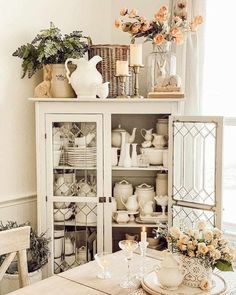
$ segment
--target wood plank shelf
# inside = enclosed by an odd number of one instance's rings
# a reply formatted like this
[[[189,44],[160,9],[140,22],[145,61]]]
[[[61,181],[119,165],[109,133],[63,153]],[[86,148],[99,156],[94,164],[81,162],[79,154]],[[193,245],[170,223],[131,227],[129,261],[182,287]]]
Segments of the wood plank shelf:
[[[142,226],[153,228],[157,227],[159,225],[156,223],[137,223],[134,221],[132,222],[131,222],[119,224],[115,222],[112,222],[112,227],[124,228],[137,227],[144,227]]]

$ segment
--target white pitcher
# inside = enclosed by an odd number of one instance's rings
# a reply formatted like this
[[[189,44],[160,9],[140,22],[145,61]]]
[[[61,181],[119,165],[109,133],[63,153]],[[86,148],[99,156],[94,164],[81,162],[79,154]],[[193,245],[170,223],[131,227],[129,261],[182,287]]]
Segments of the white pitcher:
[[[129,196],[126,203],[124,202],[122,197],[121,196],[121,201],[122,203],[128,211],[133,212],[137,212],[138,208],[139,210],[139,205],[137,199],[137,195],[133,195]]]
[[[147,217],[152,215],[153,211],[153,206],[154,202],[153,201],[149,201],[145,202],[143,201],[141,201],[140,200],[139,205],[142,210],[142,215],[146,216]]]
[[[67,71],[66,75],[70,84],[71,84],[76,93],[78,98],[95,98],[98,93],[99,85],[102,85],[102,76],[97,69],[96,66],[102,59],[100,56],[97,55],[93,57],[88,61],[84,58],[75,59],[71,58],[68,58],[65,63],[66,71]],[[70,75],[70,72],[68,66],[68,62],[71,62],[77,66],[76,70]]]

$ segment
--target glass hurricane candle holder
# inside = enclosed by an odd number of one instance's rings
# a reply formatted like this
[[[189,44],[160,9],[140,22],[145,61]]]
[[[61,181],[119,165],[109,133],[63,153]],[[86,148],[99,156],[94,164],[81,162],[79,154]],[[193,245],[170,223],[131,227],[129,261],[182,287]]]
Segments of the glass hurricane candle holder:
[[[145,242],[139,242],[139,246],[141,254],[141,265],[140,269],[139,276],[140,279],[144,277],[144,276],[147,271],[147,269],[145,265],[145,259],[146,255],[147,247],[149,243],[144,241]]]

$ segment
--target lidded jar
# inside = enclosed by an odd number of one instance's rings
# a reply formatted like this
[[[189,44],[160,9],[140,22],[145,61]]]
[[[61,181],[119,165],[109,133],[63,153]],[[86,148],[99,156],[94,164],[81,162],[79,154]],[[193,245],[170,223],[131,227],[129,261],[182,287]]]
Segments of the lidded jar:
[[[161,118],[157,120],[156,125],[156,133],[159,135],[168,135],[168,118],[164,119],[165,118]]]
[[[161,196],[168,195],[168,174],[166,173],[157,173],[156,180],[156,194],[157,196]]]
[[[114,189],[113,191],[113,195],[116,200],[117,204],[117,209],[120,210],[124,210],[126,209],[121,200],[122,197],[123,202],[125,202],[126,203],[129,196],[133,195],[133,188],[132,184],[125,180],[122,180],[122,181],[115,183]]]
[[[153,201],[155,196],[154,187],[145,183],[142,184],[136,187],[135,195],[136,193],[138,197],[138,202],[142,201],[143,202]]]

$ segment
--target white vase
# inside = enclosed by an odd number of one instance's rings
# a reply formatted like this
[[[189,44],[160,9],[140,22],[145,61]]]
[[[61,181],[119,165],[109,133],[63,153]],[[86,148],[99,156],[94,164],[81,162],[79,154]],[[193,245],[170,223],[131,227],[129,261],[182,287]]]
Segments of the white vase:
[[[121,133],[121,149],[119,161],[118,167],[119,166],[123,167],[124,166],[125,152],[126,135],[126,134],[127,133],[123,131],[119,133]]]
[[[131,144],[127,143],[125,145],[125,151],[124,164],[123,166],[127,168],[131,167],[132,161],[131,163],[130,150],[130,145]]]
[[[183,284],[190,287],[196,288],[200,287],[202,280],[206,278],[211,282],[212,273],[212,269],[209,267],[207,268],[201,260],[195,257],[190,257],[182,255],[180,257],[182,261],[183,269],[184,269],[186,273],[184,277]]]
[[[137,143],[133,143],[132,145],[132,149],[131,162],[132,167],[137,167],[138,165],[137,150]]]

